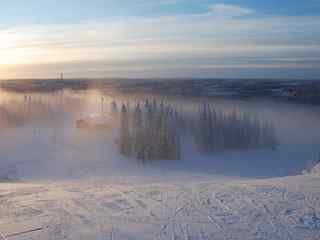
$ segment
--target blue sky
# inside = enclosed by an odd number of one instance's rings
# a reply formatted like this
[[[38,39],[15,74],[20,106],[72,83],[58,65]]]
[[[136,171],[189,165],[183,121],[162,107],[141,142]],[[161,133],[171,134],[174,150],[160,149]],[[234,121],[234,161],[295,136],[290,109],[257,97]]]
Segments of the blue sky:
[[[71,77],[196,77],[287,78],[297,78],[320,79],[320,0],[271,0],[267,1],[257,0],[132,0],[30,0],[26,1],[13,0],[0,3],[0,49],[2,56],[0,60],[0,78],[55,77],[60,71]]]
[[[191,14],[204,13],[208,11],[208,6],[215,4],[230,4],[253,9],[261,14],[270,15],[293,16],[309,15],[314,16],[319,15],[320,9],[320,0],[309,0],[305,1],[301,0],[267,0],[223,0],[219,1],[211,0],[118,0],[32,0],[25,1],[15,0],[1,2],[1,13],[0,18],[2,25],[6,25],[32,23],[55,23],[60,22],[64,23],[76,22],[80,20],[85,20],[95,18],[100,18],[114,16],[128,17],[129,16],[157,16],[162,15]]]

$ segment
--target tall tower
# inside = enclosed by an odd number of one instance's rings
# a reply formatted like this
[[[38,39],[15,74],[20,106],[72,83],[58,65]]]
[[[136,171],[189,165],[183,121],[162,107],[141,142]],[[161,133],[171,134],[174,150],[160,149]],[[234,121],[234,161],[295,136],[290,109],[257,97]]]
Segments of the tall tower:
[[[64,80],[64,76],[62,72],[60,75],[60,79],[63,80]]]

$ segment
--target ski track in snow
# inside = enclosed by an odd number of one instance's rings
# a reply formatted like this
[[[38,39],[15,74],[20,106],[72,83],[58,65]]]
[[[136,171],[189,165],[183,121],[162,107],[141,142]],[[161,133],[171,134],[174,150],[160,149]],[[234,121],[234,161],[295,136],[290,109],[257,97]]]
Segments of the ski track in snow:
[[[28,239],[32,240],[45,239],[95,239],[99,240],[136,239],[182,240],[237,239],[282,239],[295,240],[308,239],[312,240],[320,239],[320,175],[305,175],[301,176],[262,180],[250,180],[224,183],[206,182],[174,183],[152,183],[112,184],[99,181],[92,183],[78,181],[54,183],[0,183],[0,232],[6,236],[31,230],[41,228],[35,231],[11,237],[7,239]]]

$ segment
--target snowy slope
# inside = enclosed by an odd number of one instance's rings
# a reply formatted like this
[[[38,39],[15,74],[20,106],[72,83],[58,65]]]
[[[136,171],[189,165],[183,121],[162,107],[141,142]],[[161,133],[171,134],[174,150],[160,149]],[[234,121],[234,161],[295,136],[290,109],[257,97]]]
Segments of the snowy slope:
[[[225,182],[210,180],[203,181],[190,179],[188,183],[173,181],[151,183],[147,184],[128,180],[122,183],[113,184],[100,180],[83,182],[79,181],[52,183],[0,183],[0,230],[7,239],[111,239],[202,239],[316,239],[320,239],[320,175],[316,174],[261,180],[253,180]],[[24,234],[11,235],[22,232],[28,232]],[[147,178],[142,182],[148,182]]]
[[[317,164],[312,168],[310,172],[313,174],[319,174],[320,176],[320,163]]]

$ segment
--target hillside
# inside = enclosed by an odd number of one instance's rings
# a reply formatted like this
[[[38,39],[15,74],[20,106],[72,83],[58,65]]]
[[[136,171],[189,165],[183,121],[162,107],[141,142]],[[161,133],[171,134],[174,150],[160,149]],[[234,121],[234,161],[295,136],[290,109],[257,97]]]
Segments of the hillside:
[[[189,179],[188,183],[173,181],[155,181],[146,185],[147,179],[137,181],[130,179],[113,184],[101,180],[89,181],[77,181],[50,183],[0,183],[0,230],[6,239],[99,239],[233,239],[320,239],[320,175],[308,175],[262,180],[250,180],[224,183],[209,179],[201,181]]]

